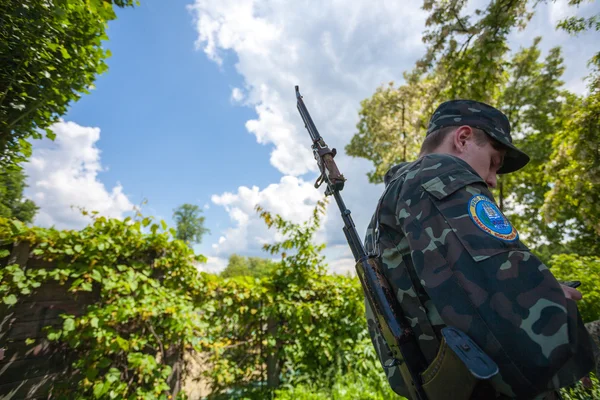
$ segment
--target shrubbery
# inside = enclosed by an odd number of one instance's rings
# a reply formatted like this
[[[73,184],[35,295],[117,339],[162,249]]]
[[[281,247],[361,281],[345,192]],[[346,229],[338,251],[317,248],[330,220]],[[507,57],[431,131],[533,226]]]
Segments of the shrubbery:
[[[358,280],[349,277],[328,275],[320,253],[324,246],[316,246],[311,242],[326,206],[320,202],[310,220],[303,224],[294,224],[259,209],[266,224],[278,230],[287,240],[264,247],[266,251],[282,256],[271,273],[261,279],[241,276],[228,279],[198,272],[193,263],[204,258],[195,255],[184,242],[174,239],[174,232],[163,223],[153,223],[151,218],[118,220],[95,217],[92,224],[80,231],[60,231],[52,229],[29,228],[16,221],[0,219],[0,238],[4,245],[24,241],[30,243],[34,255],[55,265],[52,269],[31,268],[9,265],[0,272],[0,297],[9,307],[49,281],[58,281],[72,292],[96,292],[99,298],[81,316],[63,315],[62,328],[47,330],[48,339],[68,344],[76,356],[71,368],[73,379],[55,387],[55,394],[67,389],[71,397],[100,398],[184,398],[179,382],[184,369],[182,352],[193,351],[207,355],[205,377],[212,385],[213,397],[243,395],[259,398],[279,387],[281,396],[303,390],[324,391],[329,386],[342,393],[341,382],[346,382],[345,374],[352,374],[355,387],[365,391],[374,382],[383,382],[365,325],[363,298]],[[9,255],[6,249],[0,256],[4,258]]]
[[[77,358],[72,367],[71,381],[55,386],[55,392],[68,391],[70,398],[118,398],[139,399],[184,397],[179,387],[179,379],[183,371],[182,356],[184,349],[198,347],[199,340],[206,336],[206,320],[200,306],[205,286],[192,261],[200,259],[182,241],[172,240],[173,232],[145,217],[140,221],[108,219],[98,216],[91,225],[80,231],[60,231],[52,229],[28,228],[16,221],[0,220],[0,238],[3,243],[29,242],[34,255],[54,264],[54,269],[38,269],[22,268],[15,264],[9,265],[0,272],[0,295],[6,305],[13,305],[20,296],[27,295],[46,282],[57,281],[67,286],[70,293],[97,291],[99,300],[89,306],[82,316],[63,315],[62,328],[48,330],[48,340],[66,342]],[[146,226],[150,233],[142,233]]]

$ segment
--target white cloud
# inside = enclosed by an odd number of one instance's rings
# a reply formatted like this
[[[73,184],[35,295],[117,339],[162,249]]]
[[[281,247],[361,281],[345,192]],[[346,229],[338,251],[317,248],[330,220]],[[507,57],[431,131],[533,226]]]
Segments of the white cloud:
[[[122,217],[124,213],[132,211],[134,206],[123,192],[123,187],[119,184],[109,190],[98,179],[98,174],[102,169],[99,149],[94,145],[100,139],[100,129],[95,127],[84,127],[72,122],[59,122],[51,127],[57,138],[53,142],[46,139],[34,142],[34,149],[31,159],[25,165],[25,171],[28,176],[27,182],[29,186],[25,191],[25,195],[33,200],[40,208],[34,222],[38,226],[54,226],[65,229],[76,229],[81,228],[90,222],[89,218],[83,216],[77,208],[84,208],[89,211],[97,211],[102,215],[109,217]]]
[[[568,0],[555,0],[549,4],[549,20],[554,26],[561,20],[573,14],[572,7],[568,5]]]
[[[236,87],[232,89],[231,100],[234,102],[240,102],[244,99],[244,95],[241,89]]]
[[[375,5],[369,0],[346,2],[339,1],[320,3],[316,6],[299,2],[236,0],[214,1],[198,0],[190,8],[194,15],[199,36],[196,44],[212,59],[220,64],[224,52],[234,52],[239,60],[235,67],[245,80],[247,103],[253,105],[258,117],[246,123],[246,128],[263,144],[272,144],[271,164],[284,174],[297,175],[316,171],[311,152],[298,150],[307,148],[310,143],[295,107],[294,85],[299,84],[302,92],[311,98],[311,111],[325,137],[340,147],[351,137],[356,122],[358,102],[369,95],[379,84],[400,77],[403,70],[411,66],[422,48],[420,37],[425,15],[416,2],[388,2]]]
[[[198,271],[210,273],[218,273],[225,269],[227,265],[228,261],[226,258],[216,257],[207,257],[207,263],[196,263],[195,265]]]
[[[244,105],[254,107],[257,117],[246,122],[246,129],[254,135],[258,143],[272,147],[270,164],[285,176],[280,182],[264,189],[240,187],[236,194],[228,193],[213,197],[213,202],[226,208],[234,226],[222,232],[222,239],[212,245],[216,255],[223,255],[233,251],[256,253],[266,238],[264,225],[256,217],[252,207],[260,201],[265,208],[275,213],[281,211],[292,218],[308,216],[308,207],[303,206],[303,199],[317,200],[316,191],[300,177],[312,182],[316,176],[316,166],[310,150],[310,140],[297,111],[293,86],[298,85],[315,123],[329,146],[338,148],[337,164],[348,180],[343,195],[347,206],[352,209],[358,233],[362,237],[382,189],[381,185],[368,184],[365,174],[373,168],[367,160],[350,158],[342,151],[356,131],[360,101],[370,96],[379,85],[392,81],[402,82],[402,72],[411,69],[425,49],[421,39],[427,13],[421,9],[421,2],[389,2],[368,0],[316,2],[304,2],[245,0],[197,0],[189,7],[194,17],[198,34],[196,45],[218,64],[222,64],[225,54],[232,53],[237,61],[235,68],[243,79]],[[351,255],[345,242],[338,210],[333,200],[321,235],[331,247],[326,254],[332,270],[344,270]],[[560,38],[566,46],[577,42],[562,33],[554,34],[548,28],[548,5],[540,5],[531,29],[511,36],[512,45],[530,45],[536,32],[543,32],[545,51]],[[564,57],[568,67],[565,79],[570,87],[577,88],[577,81],[582,75],[581,59]],[[469,2],[468,10],[483,6],[482,1]]]
[[[355,262],[353,258],[340,258],[330,262],[328,266],[331,273],[337,274],[344,275],[348,274],[354,276],[356,275]]]
[[[226,230],[212,246],[215,256],[228,255],[235,252],[243,254],[256,255],[267,255],[259,250],[263,244],[280,239],[274,229],[269,230],[259,216],[255,209],[257,204],[274,215],[278,214],[287,220],[297,223],[303,222],[310,218],[312,211],[322,195],[310,184],[292,176],[284,176],[279,183],[270,185],[262,190],[255,186],[251,188],[239,187],[237,193],[225,193],[221,195],[213,195],[211,199],[214,204],[223,206],[229,214],[234,226]]]

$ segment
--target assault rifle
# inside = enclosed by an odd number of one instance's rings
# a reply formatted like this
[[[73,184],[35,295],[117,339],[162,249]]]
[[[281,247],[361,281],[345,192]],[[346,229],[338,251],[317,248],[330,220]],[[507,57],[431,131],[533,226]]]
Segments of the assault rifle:
[[[297,102],[297,107],[313,142],[312,146],[313,154],[319,167],[321,174],[315,183],[315,188],[319,188],[324,182],[327,186],[325,192],[326,196],[333,195],[341,213],[344,224],[343,230],[356,262],[356,270],[369,304],[375,315],[380,330],[386,342],[393,361],[388,367],[405,363],[410,374],[414,390],[419,400],[426,400],[427,397],[423,389],[420,373],[427,369],[427,363],[419,347],[414,333],[404,317],[396,298],[380,268],[379,261],[374,257],[368,256],[358,235],[352,219],[350,210],[346,208],[340,193],[344,186],[345,179],[338,169],[334,159],[337,150],[329,148],[319,133],[303,101],[299,91],[299,87],[295,86]]]

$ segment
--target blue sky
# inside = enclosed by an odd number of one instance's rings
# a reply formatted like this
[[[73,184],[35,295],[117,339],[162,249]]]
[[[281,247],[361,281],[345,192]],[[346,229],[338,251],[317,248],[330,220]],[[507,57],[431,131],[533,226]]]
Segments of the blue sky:
[[[186,1],[172,1],[144,0],[139,8],[120,10],[116,21],[111,23],[108,32],[110,39],[106,46],[113,54],[107,61],[110,70],[98,79],[93,94],[83,98],[73,106],[65,118],[85,126],[98,126],[102,129],[101,139],[97,145],[102,151],[102,163],[109,169],[98,176],[109,187],[121,182],[131,202],[138,204],[144,198],[148,199],[147,209],[169,220],[173,207],[185,202],[203,205],[209,203],[211,195],[244,185],[264,186],[278,178],[277,170],[269,164],[269,148],[256,143],[255,138],[243,127],[246,121],[256,115],[251,108],[234,105],[230,100],[232,87],[241,85],[242,78],[234,71],[235,54],[229,54],[222,68],[216,65],[193,46],[197,35]],[[223,209],[213,208],[206,211],[208,225],[218,229],[217,221],[227,215]]]
[[[210,257],[206,270],[220,270],[231,253],[267,256],[260,249],[263,244],[277,238],[269,232],[253,210],[257,204],[296,222],[305,220],[323,193],[311,187],[316,177],[309,140],[296,109],[293,88],[298,83],[313,117],[328,144],[339,149],[338,166],[349,180],[343,195],[362,236],[382,187],[367,183],[366,172],[372,169],[368,161],[346,157],[342,150],[355,132],[359,102],[372,94],[379,85],[392,81],[401,82],[402,72],[410,69],[425,50],[420,38],[426,16],[419,2],[373,2],[366,0],[347,2],[294,2],[247,0],[142,0],[140,7],[118,11],[118,19],[109,25],[109,71],[97,79],[96,89],[73,105],[56,127],[57,141],[36,141],[33,156],[26,170],[29,175],[27,194],[41,207],[35,224],[63,228],[81,228],[87,221],[69,207],[80,206],[117,218],[126,215],[145,198],[148,202],[141,211],[172,223],[172,209],[185,202],[205,207],[206,225],[212,231],[195,250]],[[597,49],[598,37],[596,33],[574,38],[550,29],[558,19],[573,13],[564,0],[541,6],[526,31],[511,34],[512,49],[530,45],[534,36],[543,35],[542,50],[561,44],[567,68],[564,78],[567,87],[580,93],[586,88],[581,79],[586,73],[586,61]],[[337,210],[332,203],[316,240],[329,244],[325,255],[333,272],[352,270],[353,263],[342,232]],[[599,11],[599,4],[586,4],[576,12],[583,16]],[[469,10],[487,4],[485,0],[470,1]]]

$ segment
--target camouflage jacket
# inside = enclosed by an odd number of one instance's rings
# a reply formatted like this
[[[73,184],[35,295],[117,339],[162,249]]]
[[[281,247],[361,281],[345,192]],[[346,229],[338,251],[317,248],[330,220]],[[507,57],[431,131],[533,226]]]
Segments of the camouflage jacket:
[[[416,335],[423,353],[429,363],[435,358],[441,339],[440,330],[445,326],[453,326],[468,334],[499,365],[500,373],[491,381],[496,391],[512,398],[543,398],[548,392],[574,383],[593,368],[594,360],[591,350],[591,339],[580,318],[575,301],[566,299],[559,284],[549,270],[519,239],[515,229],[497,207],[492,194],[480,176],[463,160],[447,154],[430,154],[411,163],[404,163],[394,167],[385,175],[386,189],[379,202],[379,235],[374,235],[376,211],[367,230],[365,245],[367,252],[373,250],[376,236],[383,271]],[[367,302],[367,318],[370,335],[383,367],[390,357]],[[384,368],[391,386],[397,393],[406,396],[407,392],[397,367]]]

